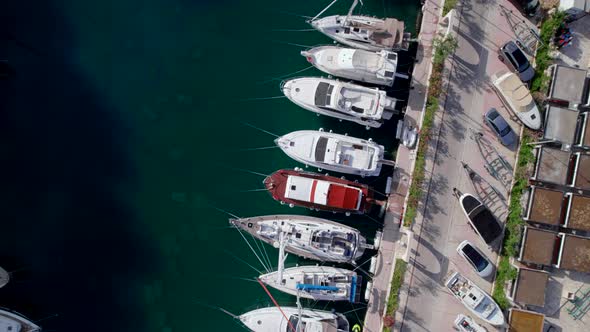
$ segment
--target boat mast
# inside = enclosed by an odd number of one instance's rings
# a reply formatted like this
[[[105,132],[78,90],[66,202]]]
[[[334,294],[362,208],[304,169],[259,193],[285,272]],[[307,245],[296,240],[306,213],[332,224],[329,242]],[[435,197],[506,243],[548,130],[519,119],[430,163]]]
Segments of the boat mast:
[[[335,3],[339,0],[333,0],[332,2],[319,13],[308,22],[311,22],[318,18],[321,15]]]
[[[349,19],[354,9],[358,3],[358,0],[354,0],[353,4],[352,4],[351,8],[350,8],[345,20],[344,19],[343,25],[347,24],[346,23]]]
[[[284,263],[288,255],[289,254],[285,254],[285,249],[287,241],[285,240],[286,233],[282,228],[279,234],[279,256],[278,260],[277,281],[278,286],[282,283],[282,279],[284,268]]]
[[[287,323],[293,331],[297,331],[296,330],[291,322],[282,309],[276,301],[270,292],[264,284],[258,277],[257,280],[259,284],[260,284],[267,294],[270,297],[274,304],[278,309],[284,318],[286,319]]]
[[[298,310],[299,321],[296,327],[297,329],[297,331],[295,332],[300,332],[300,326],[303,325],[301,320],[302,318],[302,307],[300,301],[300,292],[298,289],[296,297],[296,303]]]

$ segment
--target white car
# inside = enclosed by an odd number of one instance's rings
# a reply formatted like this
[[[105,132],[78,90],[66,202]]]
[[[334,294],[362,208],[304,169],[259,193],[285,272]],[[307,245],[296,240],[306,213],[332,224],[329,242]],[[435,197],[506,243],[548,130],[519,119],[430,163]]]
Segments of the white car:
[[[493,264],[487,259],[484,254],[472,244],[466,240],[459,244],[459,245],[456,249],[460,256],[461,256],[476,270],[477,274],[483,278],[487,277],[491,275],[493,271]]]

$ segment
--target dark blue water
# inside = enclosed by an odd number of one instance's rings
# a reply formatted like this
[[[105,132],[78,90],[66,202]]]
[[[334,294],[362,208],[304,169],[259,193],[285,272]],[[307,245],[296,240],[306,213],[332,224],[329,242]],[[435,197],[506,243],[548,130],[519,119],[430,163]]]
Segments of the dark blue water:
[[[241,331],[239,325],[228,316],[210,307],[222,307],[236,314],[270,303],[266,295],[252,279],[258,273],[241,259],[258,269],[262,268],[236,231],[228,228],[227,215],[214,207],[242,216],[284,213],[304,213],[308,211],[280,206],[265,193],[242,191],[261,188],[262,177],[236,168],[268,174],[277,169],[299,166],[276,149],[247,151],[241,149],[271,146],[273,137],[244,125],[245,121],[277,134],[322,127],[361,137],[372,137],[393,153],[397,144],[392,138],[395,119],[379,130],[366,131],[362,126],[317,116],[282,99],[263,101],[240,101],[244,98],[280,96],[277,77],[308,67],[306,60],[297,53],[303,48],[287,44],[315,45],[331,41],[316,32],[285,32],[272,29],[306,29],[310,27],[297,14],[314,16],[330,1],[191,1],[187,0],[101,1],[46,0],[42,1],[7,1],[0,5],[0,59],[9,61],[0,68],[0,102],[0,224],[0,266],[13,271],[11,284],[0,290],[0,305],[19,311],[36,320],[56,315],[39,323],[51,331]],[[368,1],[358,12],[405,19],[409,32],[414,30],[418,1]],[[378,218],[321,215],[362,229],[370,239],[380,224]],[[351,322],[363,317],[362,305],[311,303],[305,305],[342,311],[360,309],[349,314]],[[340,1],[328,14],[346,13],[350,2]],[[292,305],[294,298],[274,292],[281,304]],[[405,54],[401,69],[410,70],[412,59]],[[408,83],[400,82],[393,89],[403,95]],[[383,178],[363,180],[382,187]],[[268,253],[273,263],[277,252],[268,246]],[[299,75],[322,75],[313,69]],[[289,265],[299,261],[290,256]]]

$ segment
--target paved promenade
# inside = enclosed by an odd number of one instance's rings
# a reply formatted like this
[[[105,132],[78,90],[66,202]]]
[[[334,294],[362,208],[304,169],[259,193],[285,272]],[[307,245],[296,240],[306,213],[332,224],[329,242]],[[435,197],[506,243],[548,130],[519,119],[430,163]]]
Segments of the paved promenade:
[[[409,246],[410,251],[408,271],[400,297],[400,308],[396,316],[395,331],[454,331],[452,324],[459,313],[474,316],[444,288],[444,281],[453,272],[458,271],[473,281],[485,291],[491,292],[493,280],[480,278],[456,252],[457,245],[464,240],[468,240],[482,250],[495,263],[499,244],[488,248],[470,228],[457,200],[452,193],[453,188],[479,196],[501,222],[505,221],[507,206],[508,188],[486,170],[486,163],[492,163],[499,173],[510,174],[510,169],[503,169],[494,162],[500,154],[510,165],[514,165],[516,146],[509,149],[500,145],[495,137],[483,123],[483,114],[493,106],[506,118],[515,132],[520,133],[520,125],[512,120],[509,114],[490,86],[490,76],[499,71],[508,69],[498,58],[498,48],[514,36],[506,20],[501,14],[499,3],[514,10],[515,14],[519,15],[513,5],[505,0],[468,1],[464,0],[458,4],[455,34],[458,40],[459,46],[454,55],[448,59],[445,67],[444,94],[440,99],[440,108],[436,115],[426,158],[426,178],[417,218],[411,229],[415,235]],[[469,165],[477,175],[469,178],[463,164]],[[487,325],[488,331],[495,331],[493,327]],[[483,133],[481,139],[477,133]]]
[[[400,238],[400,230],[399,226],[403,211],[402,212],[409,184],[410,174],[414,164],[415,150],[411,150],[400,144],[397,152],[392,193],[388,202],[388,210],[385,216],[382,242],[378,253],[375,276],[373,280],[373,289],[369,300],[367,313],[365,317],[363,331],[378,332],[382,331],[382,319],[386,304],[396,255],[402,255],[406,251],[403,247],[396,251],[396,243]],[[416,124],[421,122],[427,90],[426,89],[431,69],[432,39],[436,32],[442,0],[427,0],[424,6],[421,31],[419,35],[420,43],[411,83],[414,88],[410,93],[405,118],[406,120]]]

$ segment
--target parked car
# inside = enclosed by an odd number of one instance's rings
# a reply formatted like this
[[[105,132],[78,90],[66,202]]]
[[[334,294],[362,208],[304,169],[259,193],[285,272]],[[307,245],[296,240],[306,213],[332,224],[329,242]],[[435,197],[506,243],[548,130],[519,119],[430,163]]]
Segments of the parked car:
[[[494,108],[492,108],[486,112],[484,116],[485,122],[492,130],[496,135],[499,139],[502,144],[506,146],[510,146],[516,141],[517,137],[513,130],[499,112]]]
[[[501,237],[503,231],[502,227],[487,207],[478,199],[474,196],[468,193],[460,195],[459,199],[460,205],[469,222],[469,224],[481,238],[485,243],[489,245],[497,239]]]
[[[531,17],[535,16],[537,12],[540,7],[540,1],[538,0],[519,0],[520,4],[521,5],[524,12],[527,16]]]
[[[473,245],[468,241],[466,240],[459,244],[456,250],[476,271],[478,275],[484,278],[490,276],[493,271],[493,265],[478,248]]]
[[[535,72],[528,59],[522,50],[518,46],[514,41],[510,41],[500,48],[500,59],[505,62],[506,58],[510,68],[517,72],[520,78],[523,82],[527,82],[531,80],[534,76]]]

